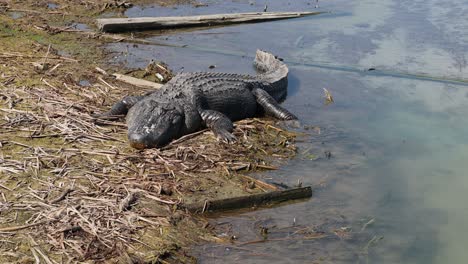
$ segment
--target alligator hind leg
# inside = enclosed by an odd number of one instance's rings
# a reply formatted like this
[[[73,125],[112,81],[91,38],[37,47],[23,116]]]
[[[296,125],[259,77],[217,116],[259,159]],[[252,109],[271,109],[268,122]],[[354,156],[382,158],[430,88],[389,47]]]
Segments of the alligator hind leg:
[[[212,110],[203,110],[200,114],[207,127],[211,129],[218,139],[227,143],[231,143],[236,140],[235,136],[231,133],[233,130],[233,124],[231,120],[227,116],[220,112]]]
[[[99,114],[94,117],[107,119],[111,118],[115,116],[126,115],[131,107],[139,101],[145,97],[143,96],[126,96],[121,100],[115,103],[110,110],[102,114]]]
[[[296,116],[281,106],[279,104],[273,97],[264,90],[263,89],[259,89],[257,88],[252,91],[255,97],[258,104],[263,107],[264,110],[266,114],[272,116],[281,120],[296,120],[297,118]]]

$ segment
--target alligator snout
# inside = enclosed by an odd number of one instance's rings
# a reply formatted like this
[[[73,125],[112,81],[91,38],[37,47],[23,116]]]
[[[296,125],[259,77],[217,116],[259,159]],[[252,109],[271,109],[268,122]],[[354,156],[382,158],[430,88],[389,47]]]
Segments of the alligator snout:
[[[146,137],[145,135],[136,133],[130,133],[128,136],[129,141],[131,146],[134,148],[139,149],[143,149],[147,148]]]

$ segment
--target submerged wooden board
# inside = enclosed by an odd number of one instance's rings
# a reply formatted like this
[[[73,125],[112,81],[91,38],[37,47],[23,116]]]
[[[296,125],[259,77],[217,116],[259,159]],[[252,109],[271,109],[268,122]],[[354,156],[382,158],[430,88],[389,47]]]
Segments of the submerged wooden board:
[[[245,196],[224,199],[216,200],[208,200],[204,202],[194,204],[186,205],[185,208],[192,213],[196,213],[215,212],[245,208],[262,206],[275,204],[292,200],[308,198],[312,196],[312,191],[311,187],[302,187],[287,190],[275,191]]]
[[[301,17],[320,14],[324,12],[253,12],[251,13],[216,14],[208,15],[173,17],[149,17],[127,18],[109,18],[97,19],[97,25],[99,29],[104,32],[119,32],[137,30],[148,30],[183,27],[202,26],[207,26],[238,23],[255,22],[263,21],[284,19]]]

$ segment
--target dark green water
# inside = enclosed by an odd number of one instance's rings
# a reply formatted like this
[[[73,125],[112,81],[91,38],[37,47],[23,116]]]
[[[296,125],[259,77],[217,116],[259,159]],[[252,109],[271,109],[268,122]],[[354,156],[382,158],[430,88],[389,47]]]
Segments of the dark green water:
[[[207,244],[194,248],[193,253],[204,263],[465,263],[468,258],[468,206],[466,202],[468,195],[468,84],[444,80],[468,79],[467,59],[468,53],[468,4],[462,0],[433,1],[372,0],[352,1],[319,1],[319,8],[314,8],[316,1],[208,1],[209,7],[182,6],[176,9],[168,8],[136,7],[126,12],[129,16],[152,15],[180,15],[228,12],[261,11],[267,2],[269,11],[311,10],[332,11],[332,14],[258,24],[242,25],[181,33],[167,32],[162,37],[154,33],[144,35],[150,40],[186,46],[182,48],[145,45],[118,44],[109,47],[115,51],[115,62],[144,67],[152,57],[165,61],[176,70],[195,71],[208,70],[209,65],[216,65],[215,71],[254,73],[251,63],[256,48],[272,51],[282,57],[290,67],[289,97],[284,104],[306,124],[320,127],[320,134],[309,129],[309,136],[300,139],[298,156],[278,171],[257,175],[265,180],[293,185],[300,181],[305,185],[314,185],[314,198],[302,203],[212,220],[220,223],[219,234],[234,235],[239,239],[232,245]],[[262,243],[242,244],[260,239],[259,226],[269,227],[268,240]],[[327,235],[323,238],[309,239],[298,231],[304,228]],[[334,95],[335,103],[325,107],[322,88],[326,88]],[[344,231],[344,236],[338,236],[336,230]],[[330,159],[326,158],[325,151],[332,154]]]

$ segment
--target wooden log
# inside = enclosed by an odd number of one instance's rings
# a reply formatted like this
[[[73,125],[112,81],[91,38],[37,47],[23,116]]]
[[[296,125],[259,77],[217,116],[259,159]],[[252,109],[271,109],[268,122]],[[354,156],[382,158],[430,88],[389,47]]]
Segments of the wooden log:
[[[324,12],[254,12],[250,13],[217,14],[208,15],[173,17],[148,17],[126,18],[107,18],[97,19],[97,25],[99,29],[104,32],[116,32],[133,31],[150,30],[183,27],[204,26],[208,26],[239,23],[255,22],[293,18],[320,14]]]
[[[217,200],[208,200],[204,202],[186,205],[184,206],[189,212],[196,213],[217,212],[237,209],[254,207],[270,205],[287,201],[298,199],[308,198],[312,196],[312,190],[310,186],[308,187],[297,188],[279,191],[275,191],[251,195]]]
[[[133,85],[144,88],[149,88],[158,89],[162,87],[162,84],[157,83],[141,79],[126,75],[116,73],[112,75],[118,80],[132,85]]]

